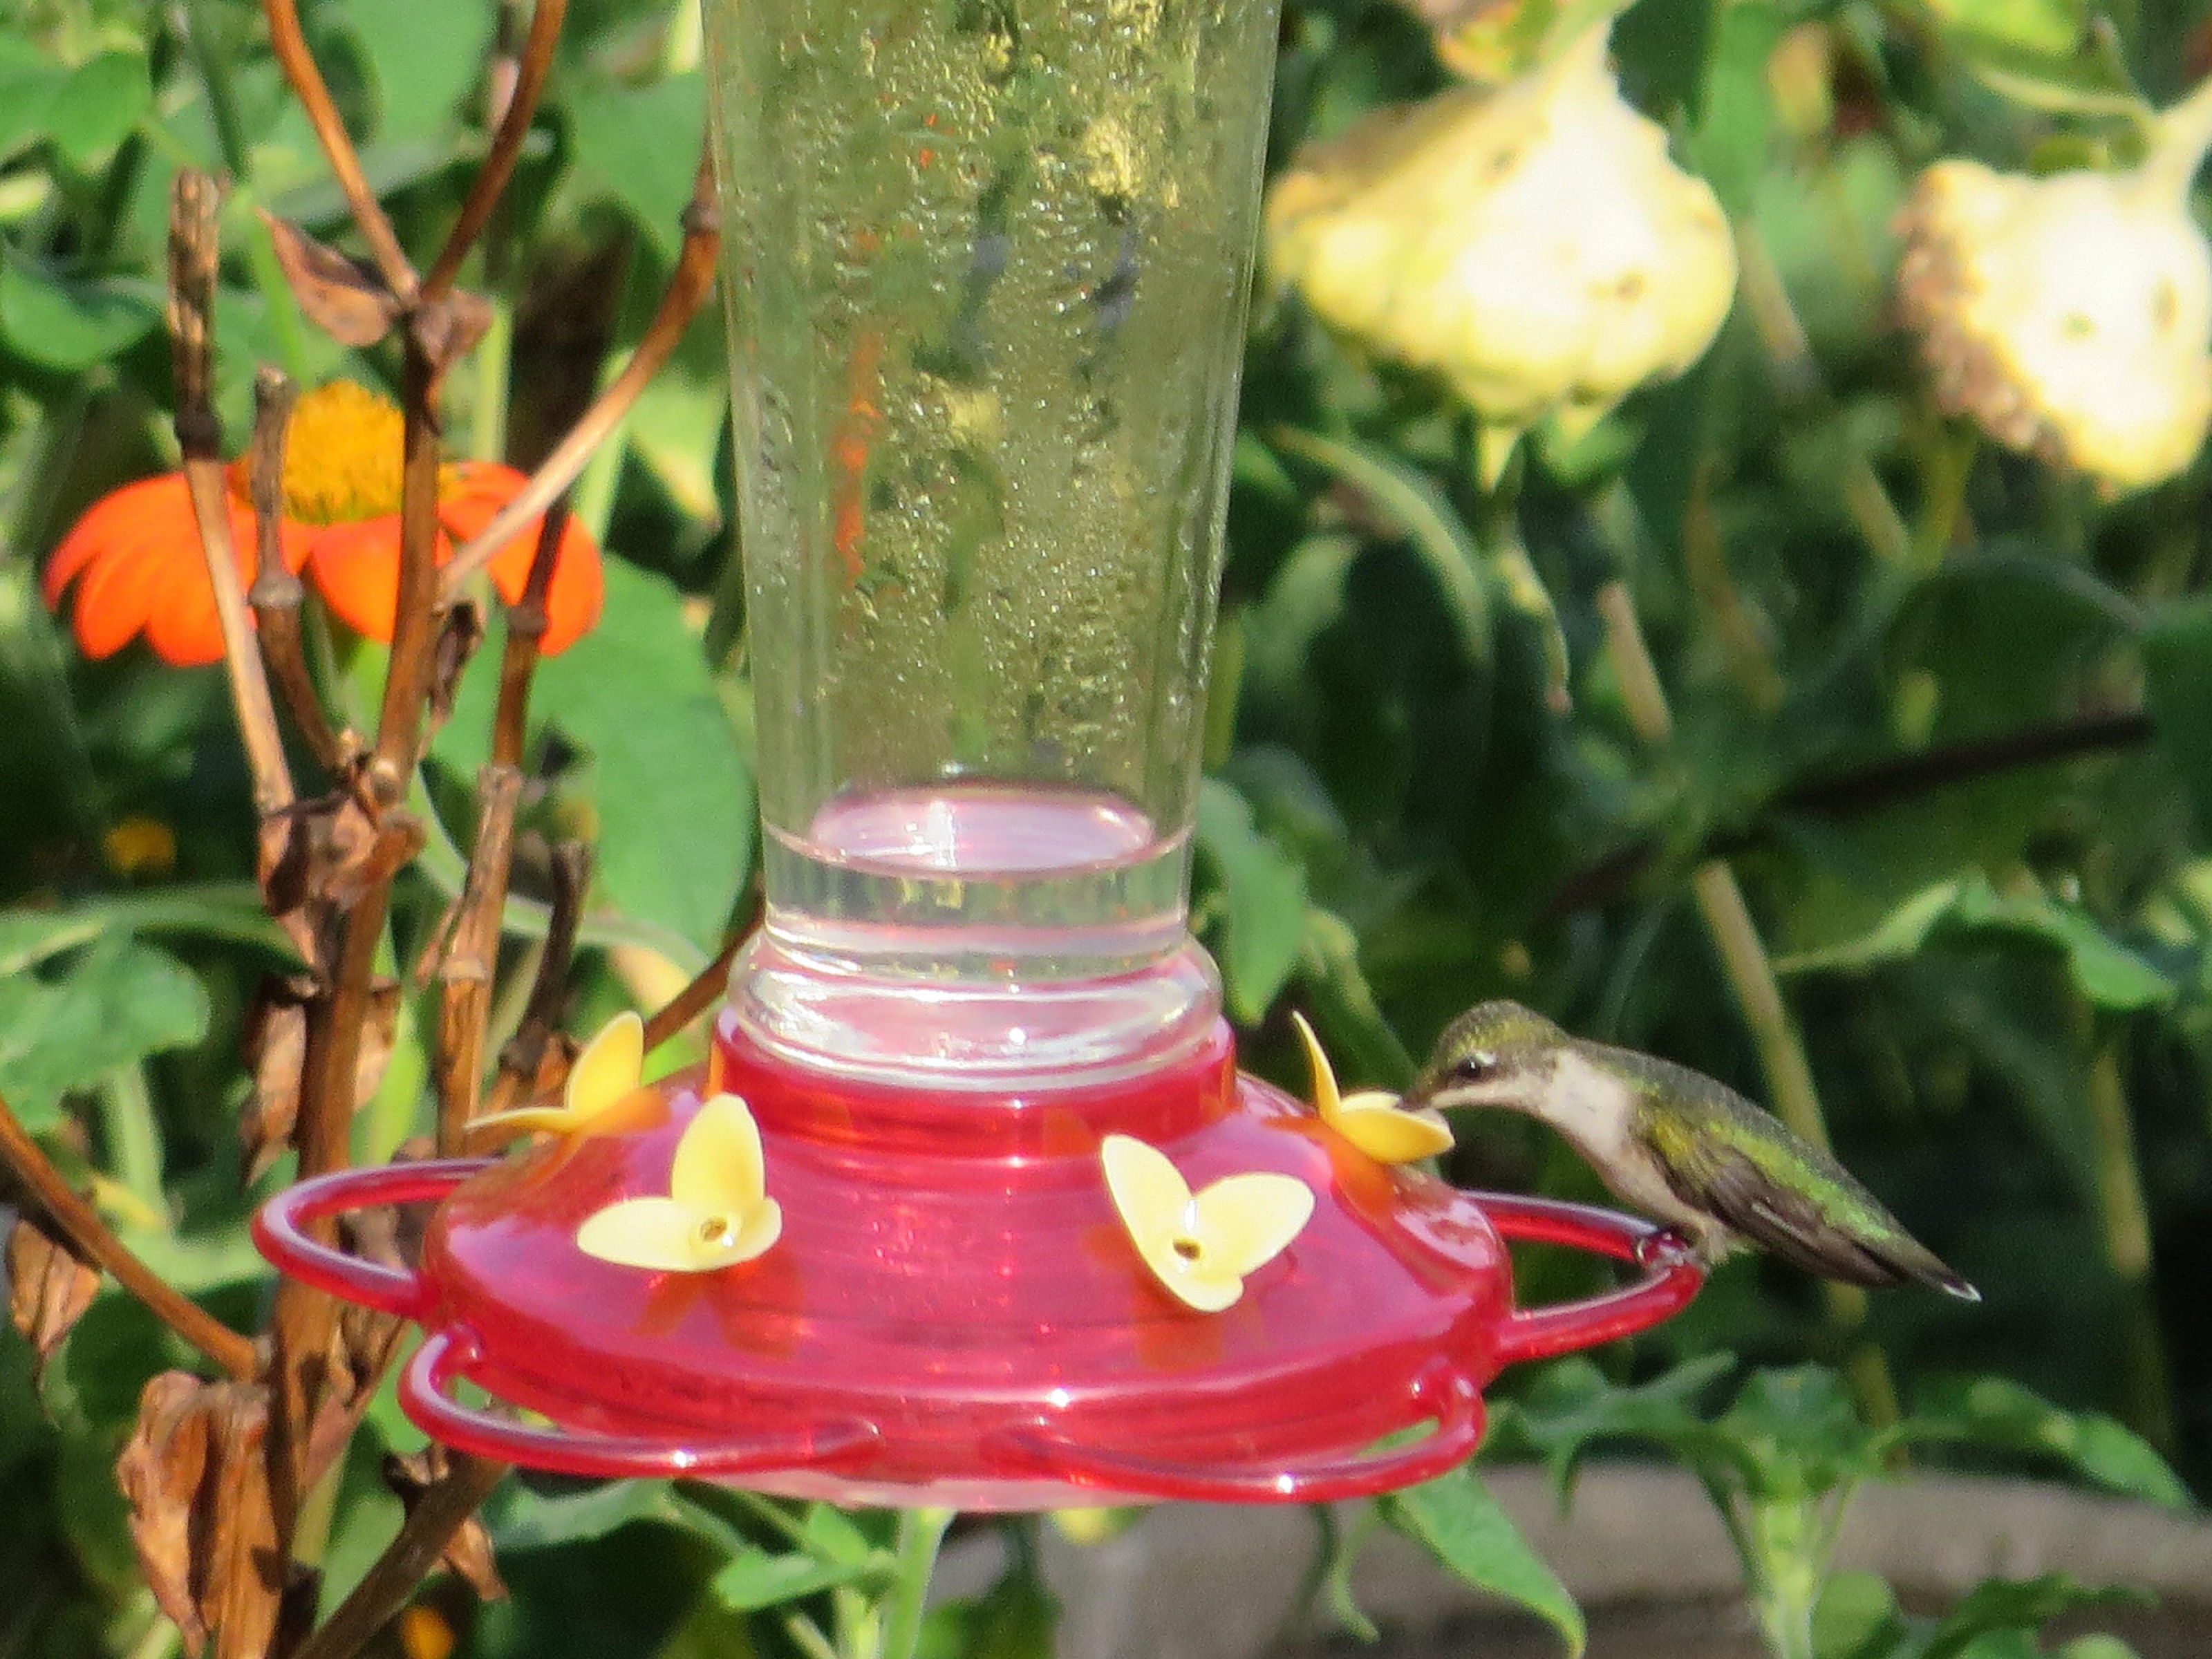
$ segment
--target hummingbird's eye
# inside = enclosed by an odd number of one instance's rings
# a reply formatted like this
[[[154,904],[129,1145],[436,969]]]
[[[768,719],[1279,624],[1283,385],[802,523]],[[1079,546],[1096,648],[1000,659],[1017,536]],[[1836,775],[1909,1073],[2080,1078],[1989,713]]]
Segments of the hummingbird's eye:
[[[1461,1058],[1453,1067],[1454,1076],[1462,1081],[1471,1082],[1482,1080],[1498,1070],[1498,1061],[1496,1053],[1486,1050],[1474,1050]]]

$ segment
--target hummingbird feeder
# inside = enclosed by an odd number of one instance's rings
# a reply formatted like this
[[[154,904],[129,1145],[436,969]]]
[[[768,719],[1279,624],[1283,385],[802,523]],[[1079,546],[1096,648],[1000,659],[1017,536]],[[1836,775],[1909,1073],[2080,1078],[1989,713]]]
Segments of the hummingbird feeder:
[[[434,1438],[489,1458],[589,1476],[688,1475],[840,1503],[1023,1509],[1142,1499],[1320,1500],[1389,1491],[1455,1467],[1481,1437],[1481,1389],[1504,1365],[1613,1340],[1667,1318],[1696,1292],[1699,1269],[1656,1229],[1603,1211],[1462,1191],[1370,1151],[1289,1095],[1237,1071],[1215,969],[1186,924],[1202,719],[1276,30],[1276,0],[712,0],[708,14],[768,908],[734,972],[706,1065],[645,1088],[618,1077],[593,1111],[518,1156],[343,1171],[281,1194],[256,1224],[262,1249],[293,1277],[423,1326],[400,1400]],[[1581,1303],[1517,1309],[1504,1240],[1568,1244],[1634,1264],[1632,1283]],[[370,1206],[435,1200],[417,1265],[374,1264],[323,1243],[331,1217]]]

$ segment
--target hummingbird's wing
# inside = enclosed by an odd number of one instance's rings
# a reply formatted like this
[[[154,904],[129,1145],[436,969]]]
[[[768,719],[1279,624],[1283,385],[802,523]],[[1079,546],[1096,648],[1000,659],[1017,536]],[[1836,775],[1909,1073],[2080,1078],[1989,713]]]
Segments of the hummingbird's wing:
[[[1652,1148],[1668,1186],[1686,1204],[1717,1217],[1735,1234],[1819,1277],[1875,1288],[1919,1282],[1964,1299],[1979,1300],[1974,1288],[1911,1237],[1865,1189],[1831,1159],[1790,1138],[1786,1152],[1797,1180],[1811,1190],[1786,1184],[1762,1167],[1756,1152],[1773,1149],[1729,1143],[1716,1135],[1662,1138],[1669,1144]],[[1766,1132],[1778,1139],[1787,1134],[1776,1125]]]

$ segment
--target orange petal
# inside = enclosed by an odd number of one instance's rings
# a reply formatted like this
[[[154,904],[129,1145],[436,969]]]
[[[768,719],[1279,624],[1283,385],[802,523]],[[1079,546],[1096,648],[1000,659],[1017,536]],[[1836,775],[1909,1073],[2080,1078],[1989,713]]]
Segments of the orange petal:
[[[598,623],[604,604],[604,580],[599,550],[589,532],[573,519],[564,527],[547,599],[548,627],[540,648],[546,655],[558,654]],[[465,542],[479,534],[526,482],[526,476],[514,468],[495,463],[468,463],[454,468],[454,480],[441,498],[441,520],[457,539]],[[488,570],[502,599],[510,605],[519,603],[526,590],[543,518],[533,518],[492,558]]]
[[[165,562],[198,555],[190,531],[177,527],[160,532],[142,526],[131,542],[112,542],[100,549],[76,588],[73,623],[79,646],[87,656],[98,660],[113,654],[144,628]]]
[[[90,508],[58,548],[45,573],[41,587],[49,605],[58,605],[64,590],[79,577],[74,629],[88,656],[104,658],[143,630],[157,654],[178,666],[211,663],[222,658],[221,637],[187,488],[179,472],[141,481],[112,492]],[[256,568],[253,516],[244,504],[230,500],[231,530],[242,584],[250,585]],[[306,557],[306,538],[298,526],[286,524],[281,542],[286,562],[295,568]]]
[[[397,514],[327,526],[313,533],[308,564],[310,578],[335,614],[357,634],[388,644],[393,629],[399,556],[400,522]],[[441,565],[451,555],[451,546],[441,535],[435,554]]]
[[[107,494],[88,509],[61,542],[49,562],[42,582],[42,595],[50,608],[57,607],[64,590],[108,548],[137,538],[149,527],[189,526],[191,522],[189,496],[182,473],[172,473],[130,483]]]
[[[193,562],[188,568],[180,563],[162,566],[144,627],[148,645],[164,660],[179,666],[200,665],[222,660],[223,641],[214,596],[195,535],[192,546]]]

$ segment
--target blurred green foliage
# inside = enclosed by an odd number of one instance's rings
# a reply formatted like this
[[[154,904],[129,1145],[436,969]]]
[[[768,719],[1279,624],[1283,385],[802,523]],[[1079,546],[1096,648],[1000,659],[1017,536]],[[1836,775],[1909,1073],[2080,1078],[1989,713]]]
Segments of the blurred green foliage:
[[[1692,1361],[1638,1394],[1577,1366],[1522,1380],[1516,1443],[1555,1461],[1623,1435],[1733,1469],[1738,1495],[1847,1487],[1902,1436],[1933,1459],[1954,1441],[2168,1502],[2212,1474],[2212,708],[2206,467],[2118,503],[1945,422],[1890,323],[1895,213],[1915,170],[1948,152],[2015,167],[2124,155],[2129,69],[2162,101],[2209,57],[2198,0],[2094,10],[2069,0],[1642,0],[1615,33],[1625,86],[1723,196],[1755,274],[1708,358],[1681,382],[1638,396],[1571,448],[1539,441],[1519,471],[1517,527],[1479,488],[1471,420],[1436,386],[1356,355],[1282,295],[1255,304],[1194,906],[1259,1067],[1298,1076],[1285,1006],[1310,1007],[1349,1086],[1396,1084],[1448,1018],[1481,996],[1511,994],[1589,1036],[1662,1052],[1760,1094],[1757,1053],[1687,896],[1692,868],[1728,853],[1777,958],[1845,1161],[1987,1297],[1978,1310],[1910,1293],[1876,1299],[1866,1330],[1918,1413],[1868,1430],[1824,1370],[1759,1373],[1719,1417],[1698,1413],[1722,1350],[1771,1367],[1846,1357],[1808,1284],[1750,1259],[1727,1267],[1688,1314],[1609,1364],[1620,1384]],[[75,515],[114,484],[173,465],[159,284],[168,181],[187,162],[228,174],[218,402],[235,447],[257,362],[389,386],[393,364],[317,336],[282,287],[257,209],[343,242],[343,206],[245,0],[20,0],[0,21],[0,1087],[156,1267],[241,1322],[268,1296],[240,1182],[240,1019],[254,977],[286,957],[252,892],[246,780],[218,672],[80,658],[38,598],[40,566]],[[711,311],[580,484],[577,511],[611,551],[606,623],[542,676],[509,948],[520,961],[541,933],[546,836],[586,834],[599,854],[576,1026],[644,996],[652,958],[686,974],[710,955],[751,873],[750,710],[732,549],[720,325]],[[495,300],[500,321],[448,401],[455,452],[534,463],[636,339],[671,266],[702,117],[696,9],[579,0],[510,201],[465,280]],[[880,1579],[889,1518],[767,1509],[718,1492],[526,1480],[500,1493],[489,1516],[514,1601],[479,1612],[438,1592],[471,1655],[647,1656],[787,1649],[781,1626],[742,1613]],[[0,1340],[0,1656],[160,1652],[110,1474],[145,1378],[184,1356],[110,1290],[34,1393],[25,1346]],[[306,24],[404,240],[432,246],[483,147],[482,65],[498,20],[487,0],[319,0]],[[1384,0],[1291,0],[1270,159],[1444,80],[1423,23]],[[2052,1582],[1999,1588],[1933,1626],[1847,1576],[1819,1604],[1823,1655],[2001,1657],[2076,1593]],[[454,890],[495,648],[483,651],[422,784],[433,844],[400,890],[392,960],[411,963]],[[1392,1518],[1479,1581],[1529,1600],[1577,1640],[1578,1619],[1468,1476],[1393,1501]],[[385,1401],[348,1465],[324,1557],[333,1595],[367,1565],[397,1519],[375,1454],[420,1440]],[[1054,1608],[1019,1550],[1005,1585],[933,1617],[924,1651],[1027,1655],[1048,1647]],[[1657,752],[1635,738],[1605,653],[1597,594],[1617,581],[1632,596],[1674,708],[1675,737]],[[1455,1176],[1593,1197],[1589,1174],[1524,1125],[1464,1124]],[[419,1006],[360,1136],[377,1157],[425,1123]],[[376,678],[375,647],[341,646],[332,688],[360,703]],[[1524,1296],[1583,1288],[1561,1263],[1531,1259]],[[1789,42],[1818,46],[1812,82],[1777,70]]]

